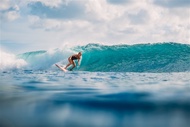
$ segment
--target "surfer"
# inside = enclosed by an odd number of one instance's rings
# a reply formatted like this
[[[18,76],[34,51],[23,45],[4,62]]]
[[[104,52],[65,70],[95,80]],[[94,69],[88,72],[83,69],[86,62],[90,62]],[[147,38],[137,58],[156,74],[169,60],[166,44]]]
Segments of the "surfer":
[[[78,66],[81,64],[79,63],[81,59],[82,53],[80,52],[77,54],[75,54],[69,57],[68,59],[69,63],[66,65],[65,69],[68,69],[66,68],[72,64],[74,66],[69,70],[72,71],[73,69],[73,67],[74,69],[76,65],[74,61],[74,60],[78,60]]]

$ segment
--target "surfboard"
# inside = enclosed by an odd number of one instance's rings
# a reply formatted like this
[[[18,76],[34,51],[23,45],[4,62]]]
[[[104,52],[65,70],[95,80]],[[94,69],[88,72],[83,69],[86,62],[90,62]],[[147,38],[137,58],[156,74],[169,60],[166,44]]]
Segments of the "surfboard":
[[[56,64],[55,64],[58,68],[65,72],[69,71],[64,68]]]

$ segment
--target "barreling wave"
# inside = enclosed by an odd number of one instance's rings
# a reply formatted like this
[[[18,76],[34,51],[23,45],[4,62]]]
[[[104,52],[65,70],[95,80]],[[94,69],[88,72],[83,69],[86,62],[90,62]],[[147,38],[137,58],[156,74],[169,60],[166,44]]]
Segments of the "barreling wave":
[[[110,46],[97,44],[90,44],[83,46],[78,46],[70,48],[59,49],[55,49],[50,51],[42,51],[28,52],[23,54],[17,55],[17,58],[24,60],[27,64],[25,68],[33,70],[39,69],[42,70],[55,69],[54,63],[59,63],[64,65],[68,63],[67,58],[74,53],[76,53],[81,50],[83,54],[82,57],[82,61],[80,66],[74,70],[80,71],[103,72],[183,72],[190,71],[190,45],[185,44],[173,43],[157,43],[155,44],[147,44],[125,45],[114,45]]]
[[[181,72],[190,71],[190,45],[174,43],[159,43],[155,44],[147,44],[125,45],[120,45],[106,46],[95,44],[90,44],[85,46],[79,47],[77,48],[83,50],[84,54],[83,55],[82,67],[81,65],[80,70],[89,71],[93,71],[114,72]]]

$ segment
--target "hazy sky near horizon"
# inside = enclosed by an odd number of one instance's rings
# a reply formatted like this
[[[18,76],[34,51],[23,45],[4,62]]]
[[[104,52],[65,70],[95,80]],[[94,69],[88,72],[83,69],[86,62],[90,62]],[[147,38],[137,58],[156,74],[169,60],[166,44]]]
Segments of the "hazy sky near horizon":
[[[44,49],[60,47],[67,44],[70,45],[74,45],[91,43],[114,44],[131,44],[144,43],[167,42],[176,42],[190,44],[190,0],[0,0],[0,37],[1,47],[9,50],[22,51],[26,51]]]

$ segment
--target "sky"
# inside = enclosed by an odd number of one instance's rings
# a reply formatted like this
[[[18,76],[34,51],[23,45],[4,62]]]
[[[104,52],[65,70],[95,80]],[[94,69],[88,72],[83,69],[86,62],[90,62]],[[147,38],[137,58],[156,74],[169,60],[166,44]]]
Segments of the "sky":
[[[43,50],[61,47],[65,45],[69,45],[73,46],[78,45],[84,45],[90,43],[97,43],[109,45],[126,44],[152,43],[163,42],[174,42],[190,44],[190,0],[0,0],[0,37],[1,49],[19,53],[28,51]]]

